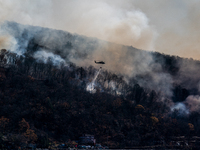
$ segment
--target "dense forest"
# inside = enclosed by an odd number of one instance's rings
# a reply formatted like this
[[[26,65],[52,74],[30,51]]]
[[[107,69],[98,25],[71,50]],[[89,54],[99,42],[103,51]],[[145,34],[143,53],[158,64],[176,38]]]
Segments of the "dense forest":
[[[130,46],[128,47],[122,46],[134,59],[133,65],[139,73],[128,75],[102,66],[88,65],[82,65],[74,63],[70,58],[73,52],[73,59],[85,62],[85,58],[89,58],[89,52],[85,50],[92,49],[101,43],[96,39],[92,39],[59,31],[51,31],[56,33],[56,37],[60,35],[67,39],[64,44],[52,45],[52,40],[57,38],[50,37],[44,41],[39,32],[38,35],[30,36],[29,29],[25,28],[20,32],[15,23],[9,23],[13,28],[9,29],[15,32],[13,35],[18,43],[17,51],[2,49],[0,53],[0,142],[0,148],[6,148],[9,146],[13,148],[22,147],[30,143],[35,144],[41,148],[47,148],[59,143],[67,143],[70,141],[76,141],[84,134],[90,134],[94,135],[98,142],[111,148],[130,148],[142,146],[165,145],[173,145],[172,143],[176,138],[184,136],[183,140],[188,142],[199,136],[200,115],[198,98],[199,92],[199,79],[198,69],[200,66],[200,62],[195,60],[166,55],[155,52],[150,52],[139,50]],[[147,62],[144,60],[136,60],[136,56],[141,56],[138,58],[145,58],[151,56],[151,60],[144,68],[148,71],[141,71],[140,69]],[[53,54],[46,57],[38,58],[42,49]],[[41,29],[45,33],[51,29]],[[87,88],[93,83],[92,89]],[[29,27],[35,32],[34,28]],[[198,146],[199,142],[194,145]],[[40,36],[41,40],[37,40]]]

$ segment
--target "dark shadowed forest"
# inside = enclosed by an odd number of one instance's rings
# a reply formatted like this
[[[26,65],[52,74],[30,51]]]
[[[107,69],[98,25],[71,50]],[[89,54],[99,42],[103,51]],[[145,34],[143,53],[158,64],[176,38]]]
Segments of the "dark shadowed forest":
[[[51,42],[47,44],[47,41],[52,41],[54,38],[46,40],[42,45],[36,36],[30,37],[28,29],[24,28],[18,37],[15,36],[18,43],[17,51],[2,49],[0,55],[0,148],[18,148],[31,143],[36,145],[40,148],[47,148],[60,143],[67,143],[70,141],[76,141],[84,134],[90,134],[95,136],[97,142],[112,148],[130,148],[142,146],[152,146],[156,145],[173,146],[177,145],[173,143],[178,138],[182,137],[180,142],[185,142],[184,146],[198,147],[199,143],[198,138],[200,131],[199,127],[200,123],[199,79],[198,68],[200,68],[200,62],[195,60],[162,54],[155,52],[148,52],[129,47],[121,46],[126,49],[128,56],[134,54],[133,71],[140,72],[128,74],[116,71],[115,69],[106,68],[106,64],[101,69],[92,62],[89,66],[84,58],[90,58],[89,53],[86,49],[93,49],[96,43],[101,43],[96,39],[92,41],[85,37],[74,35],[60,31],[52,31],[59,35],[70,37],[72,40],[67,40],[59,47],[53,47]],[[46,57],[39,58],[44,52],[40,53],[41,49],[53,52]],[[136,55],[140,58],[145,58],[151,56],[149,63],[144,67],[147,62],[139,59],[135,61]],[[93,83],[93,87],[88,90],[89,85]],[[17,24],[13,30],[17,32]],[[144,71],[140,70],[143,66],[146,70]],[[81,59],[85,63],[81,66]],[[120,59],[122,64],[127,63]],[[51,29],[45,29],[46,32]],[[74,60],[78,61],[77,65]]]

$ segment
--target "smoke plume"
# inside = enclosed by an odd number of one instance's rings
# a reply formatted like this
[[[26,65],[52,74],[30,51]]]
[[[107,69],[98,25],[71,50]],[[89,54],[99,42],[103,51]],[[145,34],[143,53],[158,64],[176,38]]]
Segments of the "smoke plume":
[[[198,59],[200,58],[199,49],[200,45],[198,40],[200,35],[198,28],[200,23],[199,8],[200,2],[196,0],[186,1],[188,0],[151,0],[153,1],[145,0],[142,1],[138,0],[109,0],[111,1],[101,0],[96,1],[90,0],[81,1],[83,0],[56,0],[58,1],[50,0],[36,0],[32,1],[16,0],[5,0],[7,1],[0,0],[1,7],[0,12],[0,22],[7,20],[25,24],[46,27],[68,31],[72,33],[76,33],[109,41],[120,44],[129,45],[140,49],[153,50],[165,53]]]
[[[199,112],[200,110],[200,96],[198,95],[193,96],[195,95],[189,95],[191,96],[188,96],[185,102],[192,113],[192,111],[194,111]]]
[[[136,48],[148,50],[152,50],[187,57],[192,57],[199,60],[199,33],[198,29],[199,25],[199,11],[198,7],[200,3],[195,0],[188,1],[184,0],[151,0],[153,1],[146,0],[142,1],[138,0],[128,0],[125,2],[122,0],[100,0],[96,1],[92,0],[56,0],[36,0],[32,1],[16,0],[0,0],[0,21],[1,25],[0,40],[0,47],[8,49],[20,55],[30,52],[34,58],[47,62],[50,57],[53,61],[54,65],[64,62],[72,62],[80,66],[84,66],[95,65],[93,60],[102,60],[106,62],[103,68],[114,73],[122,74],[128,78],[132,77],[136,78],[139,84],[144,87],[152,89],[167,97],[171,98],[173,94],[172,90],[174,81],[181,83],[183,78],[195,78],[194,82],[189,82],[188,87],[195,85],[195,82],[198,82],[198,73],[196,64],[189,64],[180,61],[178,64],[180,77],[175,79],[168,73],[163,71],[160,63],[155,61],[151,53],[144,51],[140,51]],[[53,31],[45,28],[32,27],[35,26],[45,27],[67,31],[69,32],[57,31]],[[39,48],[32,49],[32,43],[37,43]],[[25,25],[20,25],[15,23],[5,22],[6,21],[13,21]],[[194,73],[188,75],[188,70]],[[140,75],[145,76],[146,79],[140,77]],[[76,33],[83,35],[79,37]],[[99,68],[99,64],[94,67]],[[86,38],[88,37],[97,37],[95,38]]]
[[[88,0],[84,1],[78,0],[73,1],[69,0],[60,0],[56,1],[42,0],[31,1],[15,0],[16,1],[10,0],[6,1],[0,1],[1,5],[0,18],[1,22],[5,20],[13,21],[24,24],[41,26],[46,27],[68,31],[74,33],[82,34],[91,37],[97,37],[104,40],[126,45],[132,45],[139,48],[144,49],[153,49],[153,40],[155,35],[155,31],[150,27],[148,19],[144,13],[136,9],[135,8],[131,10],[120,7],[125,3],[120,0],[111,3],[103,0],[96,1]]]
[[[12,41],[11,43],[11,37],[7,36],[0,36],[0,49],[5,49],[3,48],[7,49],[10,49]]]

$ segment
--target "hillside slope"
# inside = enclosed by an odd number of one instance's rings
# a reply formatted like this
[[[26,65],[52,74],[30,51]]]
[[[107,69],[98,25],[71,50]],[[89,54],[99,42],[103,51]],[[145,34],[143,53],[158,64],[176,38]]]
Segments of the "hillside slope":
[[[198,136],[200,132],[199,129],[199,83],[200,75],[197,70],[200,66],[200,61],[162,54],[155,52],[149,52],[137,49],[131,46],[125,46],[112,43],[65,32],[45,28],[21,25],[13,22],[7,22],[0,28],[11,37],[15,44],[11,49],[5,50],[1,50],[0,59],[0,109],[1,147],[7,145],[18,146],[28,143],[37,143],[38,147],[48,147],[53,141],[64,142],[71,140],[77,140],[81,135],[86,133],[95,135],[98,142],[113,148],[130,148],[135,146],[148,145],[156,145],[156,141],[165,141],[168,145],[172,141],[173,137],[181,136],[185,136],[185,140],[189,140],[193,135]],[[104,65],[96,65],[93,60],[102,60],[107,63]],[[87,89],[91,84],[95,84],[91,91]]]

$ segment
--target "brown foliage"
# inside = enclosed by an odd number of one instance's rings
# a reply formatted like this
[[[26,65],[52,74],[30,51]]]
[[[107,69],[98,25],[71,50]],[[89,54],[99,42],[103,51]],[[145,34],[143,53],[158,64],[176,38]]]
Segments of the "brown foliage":
[[[28,142],[33,143],[35,143],[37,140],[38,139],[36,133],[35,135],[35,131],[31,129],[27,129],[25,133],[23,133],[23,134],[26,138]]]
[[[25,132],[26,130],[30,128],[30,126],[28,122],[26,122],[26,121],[23,117],[22,119],[19,123],[20,130],[19,128],[20,132]]]

